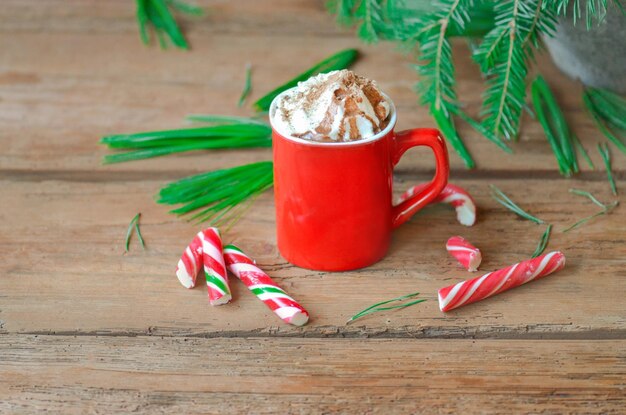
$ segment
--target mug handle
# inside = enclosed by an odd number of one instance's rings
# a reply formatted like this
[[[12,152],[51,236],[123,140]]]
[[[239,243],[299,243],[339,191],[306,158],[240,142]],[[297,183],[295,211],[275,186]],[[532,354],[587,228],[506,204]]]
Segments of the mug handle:
[[[397,132],[393,138],[392,161],[392,165],[396,166],[402,156],[408,149],[418,146],[427,146],[431,148],[435,156],[436,166],[436,171],[433,180],[429,183],[420,191],[406,200],[397,205],[392,207],[392,225],[394,229],[404,223],[441,193],[447,183],[449,174],[449,166],[447,150],[445,143],[441,134],[437,129],[425,128],[418,128]]]

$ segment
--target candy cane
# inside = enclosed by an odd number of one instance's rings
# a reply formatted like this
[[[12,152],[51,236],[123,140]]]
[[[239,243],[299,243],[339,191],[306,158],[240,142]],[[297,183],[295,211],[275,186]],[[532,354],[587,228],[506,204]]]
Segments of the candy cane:
[[[234,245],[228,245],[224,247],[224,256],[225,262],[229,270],[235,275],[261,300],[277,315],[285,322],[291,324],[298,326],[302,326],[308,322],[309,316],[308,312],[273,281],[268,275],[255,265],[254,261],[250,258]]]
[[[446,244],[446,248],[449,253],[456,258],[459,263],[471,272],[477,271],[482,259],[480,250],[463,238],[459,236],[454,236],[449,238]]]
[[[561,252],[555,251],[535,258],[521,262],[500,270],[488,273],[480,277],[468,280],[443,288],[438,291],[439,304],[441,311],[445,312],[492,296],[507,290],[537,279],[544,277],[562,269],[565,264],[565,257]]]
[[[466,190],[458,186],[451,184],[447,184],[443,190],[431,203],[447,203],[451,205],[456,209],[457,219],[462,225],[469,226],[475,225],[476,217],[476,206],[474,201]],[[424,189],[428,184],[420,184],[407,189],[398,199],[397,204],[402,202]]]
[[[189,289],[194,287],[196,284],[197,275],[202,267],[202,232],[199,232],[185,250],[177,264],[176,273],[177,278],[184,287]]]
[[[203,261],[207,285],[209,300],[211,305],[220,305],[228,303],[232,298],[227,274],[222,251],[222,243],[218,228],[211,227],[201,232],[203,255]]]

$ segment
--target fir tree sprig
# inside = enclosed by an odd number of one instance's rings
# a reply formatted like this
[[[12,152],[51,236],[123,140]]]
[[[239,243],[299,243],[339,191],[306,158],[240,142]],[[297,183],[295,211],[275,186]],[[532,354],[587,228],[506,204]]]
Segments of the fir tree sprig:
[[[203,10],[196,6],[185,3],[179,0],[135,0],[136,6],[136,18],[138,23],[141,41],[146,45],[150,45],[150,31],[154,32],[162,49],[167,49],[166,35],[171,43],[175,46],[181,49],[189,49],[189,45],[172,14],[172,10],[177,10],[183,13],[198,16],[203,14]]]
[[[487,89],[484,94],[482,112],[484,125],[489,130],[508,139],[517,138],[520,118],[525,102],[528,63],[532,55],[533,47],[538,47],[539,33],[550,34],[554,30],[555,20],[550,10],[541,10],[541,0],[507,0],[498,2],[494,6],[496,26],[485,37],[479,48],[474,52],[474,59],[478,62],[482,72],[487,76]]]
[[[581,7],[581,0],[545,0],[544,8],[554,10],[558,15],[567,16],[571,9],[572,18],[575,25],[583,16],[583,7]],[[609,0],[584,0],[584,15],[587,29],[589,29],[593,26],[594,22],[601,23],[606,16]],[[611,0],[624,14],[625,10],[620,0]]]
[[[475,162],[457,132],[452,115],[458,111],[457,95],[455,91],[454,66],[452,60],[452,51],[448,36],[449,30],[462,31],[469,18],[469,12],[472,6],[472,0],[441,0],[436,2],[435,11],[420,17],[414,25],[415,32],[414,40],[418,42],[419,58],[420,62],[414,67],[420,76],[417,86],[417,90],[423,104],[427,105],[437,124],[448,141],[465,163],[466,167],[471,168],[475,167]]]
[[[372,43],[382,40],[398,41],[402,42],[413,39],[416,30],[414,26],[419,19],[435,10],[437,5],[433,2],[427,1],[379,0],[330,0],[326,3],[328,11],[336,15],[337,22],[341,25],[348,26],[356,26],[359,37],[365,42]],[[477,1],[469,11],[470,17],[468,24],[461,28],[453,27],[448,32],[450,37],[458,36],[473,37],[485,35],[494,25],[493,5],[486,1]]]

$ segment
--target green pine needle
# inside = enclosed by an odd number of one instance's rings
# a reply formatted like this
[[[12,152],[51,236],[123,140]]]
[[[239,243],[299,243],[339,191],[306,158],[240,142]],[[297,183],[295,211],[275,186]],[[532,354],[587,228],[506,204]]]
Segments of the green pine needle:
[[[577,140],[572,133],[562,112],[553,94],[544,78],[539,75],[533,82],[531,89],[532,100],[537,118],[540,122],[550,145],[557,160],[561,174],[569,176],[579,171],[575,147]],[[583,154],[588,157],[585,151]]]
[[[615,201],[607,205],[601,202],[589,192],[582,190],[572,188],[568,190],[570,193],[581,196],[586,197],[592,202],[598,206],[602,209],[600,212],[584,218],[576,222],[562,231],[563,232],[567,232],[578,227],[583,224],[599,216],[607,214],[619,204],[619,201]]]
[[[267,126],[267,123],[260,119],[256,117],[250,117],[228,116],[213,114],[193,114],[185,117],[186,120],[192,122],[203,123],[213,125],[220,125],[243,124],[249,124],[262,125]]]
[[[231,168],[216,170],[192,176],[170,183],[160,190],[158,197],[158,203],[181,206],[170,212],[179,215],[191,215],[190,219],[199,222],[209,222],[213,225],[232,223],[240,216],[254,199],[273,185],[273,163],[269,161],[264,161]]]
[[[495,144],[507,153],[512,154],[513,150],[503,141],[498,137],[488,130],[480,123],[476,121],[462,110],[457,108],[452,111],[458,116],[472,127],[478,132],[486,138]]]
[[[604,136],[612,142],[622,153],[626,154],[626,146],[622,140],[622,138],[618,136],[618,132],[626,133],[626,130],[620,128],[620,124],[617,120],[626,116],[626,101],[618,96],[607,91],[591,88],[586,88],[583,93],[583,101],[586,108],[593,120]],[[604,96],[604,100],[599,97]]]
[[[358,57],[358,51],[355,49],[345,49],[323,60],[304,72],[268,93],[255,102],[253,105],[257,111],[269,111],[270,105],[274,98],[284,91],[296,86],[299,82],[304,81],[315,75],[348,68]]]
[[[597,205],[603,209],[606,209],[606,205],[601,202],[596,198],[589,192],[583,190],[572,188],[570,188],[569,191],[570,193],[589,198],[593,203]]]
[[[553,13],[548,9],[542,9],[542,0],[504,0],[495,3],[494,8],[496,26],[485,36],[483,42],[473,55],[487,79],[487,89],[483,97],[483,125],[495,134],[510,139],[516,138],[519,130],[520,118],[525,104],[526,86],[526,79],[528,71],[528,62],[533,58],[533,48],[539,47],[539,34],[549,35],[554,30],[555,20]]]
[[[540,240],[540,241],[536,249],[532,255],[531,258],[535,258],[541,255],[545,250],[549,241],[553,225],[552,224],[548,224],[548,225]]]
[[[146,45],[149,45],[150,39],[148,28],[149,27],[153,30],[162,49],[167,49],[167,44],[165,34],[173,45],[181,49],[189,49],[189,46],[177,23],[172,14],[172,8],[184,13],[200,16],[203,12],[201,8],[183,2],[179,0],[135,0],[136,6],[136,19],[138,23],[141,41]]]
[[[183,13],[190,15],[197,16],[201,16],[204,14],[204,10],[200,7],[190,4],[184,2],[179,0],[166,0],[166,2],[174,8]]]
[[[405,295],[388,300],[383,301],[370,306],[359,312],[350,318],[347,322],[347,324],[360,318],[373,313],[395,309],[400,309],[404,308],[426,301],[425,299],[421,299],[412,301],[399,305],[387,307],[379,307],[382,305],[389,304],[387,303],[402,301],[407,299],[414,298],[421,293],[417,292],[411,294]]]
[[[615,181],[612,172],[611,160],[611,156],[609,148],[606,143],[599,143],[597,146],[599,152],[603,160],[607,175],[608,180],[610,184],[611,190],[613,195],[617,195],[617,190]]]
[[[455,89],[454,68],[452,57],[452,49],[448,36],[451,30],[462,31],[469,19],[469,11],[473,5],[471,0],[441,0],[433,11],[418,17],[413,27],[414,32],[413,40],[418,43],[419,64],[414,66],[420,77],[416,87],[422,104],[427,105],[439,128],[452,147],[459,155],[468,169],[475,167],[475,162],[457,132],[452,115],[458,112],[457,98]]]
[[[247,123],[243,121],[237,123],[221,124],[209,126],[192,128],[112,135],[103,137],[99,142],[113,149],[129,149],[134,151],[106,155],[102,161],[106,164],[123,162],[162,156],[170,154],[198,150],[244,148],[257,147],[271,147],[271,128],[267,124],[252,120]],[[225,117],[233,119],[236,117]]]
[[[243,90],[238,102],[238,107],[242,107],[244,103],[251,91],[252,86],[251,81],[251,77],[252,73],[250,64],[246,64],[245,77],[245,81]]]
[[[494,185],[490,185],[491,193],[493,198],[499,203],[519,216],[526,219],[531,221],[537,224],[542,224],[546,222],[530,214],[525,211],[515,203],[505,194],[498,188]]]
[[[580,152],[590,168],[595,171],[595,167],[587,151],[582,144],[576,134],[572,134],[572,140],[574,143],[577,152]]]
[[[140,213],[137,213],[130,222],[127,231],[125,241],[125,252],[129,251],[130,240],[131,238],[132,232],[134,229],[137,233],[142,246],[142,247],[146,248],[138,226],[138,221],[140,217]]]
[[[619,204],[619,201],[615,201],[605,206],[603,210],[597,213],[590,216],[584,218],[576,222],[562,231],[564,233],[568,232],[597,217],[608,214],[612,210]]]

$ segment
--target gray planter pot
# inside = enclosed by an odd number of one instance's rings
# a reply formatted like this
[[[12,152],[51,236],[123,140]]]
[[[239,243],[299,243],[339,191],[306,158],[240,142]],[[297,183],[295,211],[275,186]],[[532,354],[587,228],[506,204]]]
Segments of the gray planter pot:
[[[595,22],[592,28],[587,30],[584,17],[574,25],[571,17],[560,18],[554,38],[544,38],[548,50],[554,62],[559,69],[570,77],[590,86],[606,88],[622,94],[626,94],[626,17],[610,2],[604,22],[599,23]]]

